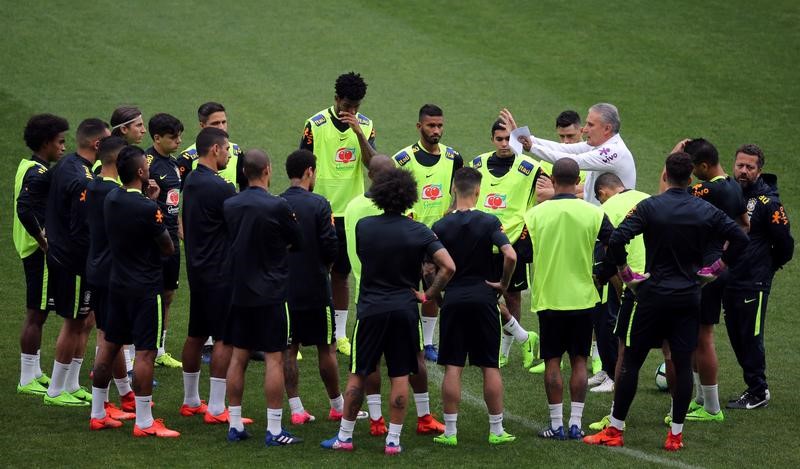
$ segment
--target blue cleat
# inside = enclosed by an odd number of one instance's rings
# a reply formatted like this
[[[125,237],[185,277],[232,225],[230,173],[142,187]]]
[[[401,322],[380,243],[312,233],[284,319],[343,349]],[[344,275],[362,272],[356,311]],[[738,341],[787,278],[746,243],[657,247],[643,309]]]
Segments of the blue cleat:
[[[438,362],[438,352],[434,344],[424,345],[424,356],[425,360],[433,362]]]
[[[235,428],[229,428],[229,431],[227,435],[227,441],[232,442],[236,442],[246,440],[252,437],[246,429],[239,431]]]
[[[582,440],[585,435],[583,430],[579,427],[577,425],[573,425],[569,428],[568,435],[568,439],[573,440]]]
[[[276,435],[271,434],[268,430],[265,439],[265,445],[269,447],[270,446],[283,446],[297,444],[303,441],[301,438],[294,436],[288,432],[284,430],[280,434]]]
[[[567,438],[564,432],[563,425],[557,429],[553,429],[549,427],[539,432],[537,436],[548,439],[562,440],[566,440]]]
[[[322,441],[320,445],[322,448],[337,451],[353,451],[354,447],[353,445],[352,438],[343,441],[339,439],[337,435],[327,440]]]

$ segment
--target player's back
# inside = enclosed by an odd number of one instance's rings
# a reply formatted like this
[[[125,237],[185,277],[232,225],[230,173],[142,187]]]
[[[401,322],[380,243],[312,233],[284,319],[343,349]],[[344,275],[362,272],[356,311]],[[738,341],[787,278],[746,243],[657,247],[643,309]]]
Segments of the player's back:
[[[119,183],[116,179],[98,176],[87,187],[86,206],[90,240],[86,271],[86,278],[91,285],[102,287],[107,286],[111,269],[111,254],[104,221],[104,203],[107,196],[110,192],[120,187]]]

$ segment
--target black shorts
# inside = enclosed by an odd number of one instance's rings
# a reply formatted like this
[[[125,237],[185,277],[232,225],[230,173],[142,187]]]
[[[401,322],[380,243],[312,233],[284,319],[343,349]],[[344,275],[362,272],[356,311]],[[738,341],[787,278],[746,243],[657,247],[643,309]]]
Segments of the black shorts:
[[[344,275],[348,275],[351,271],[351,266],[347,251],[347,243],[345,230],[344,217],[335,217],[334,222],[335,230],[337,237],[338,246],[337,255],[332,267],[332,272]]]
[[[388,377],[399,377],[418,372],[418,355],[422,347],[421,330],[421,325],[418,311],[415,308],[403,311],[395,311],[378,314],[357,320],[354,329],[351,350],[350,372],[361,375],[366,376],[375,371],[382,356],[385,358]]]
[[[54,309],[54,303],[52,297],[48,294],[49,276],[44,252],[38,249],[30,255],[22,259],[26,282],[26,308],[45,311]]]
[[[335,332],[334,309],[332,305],[329,306],[307,309],[288,308],[290,324],[291,343],[308,346],[332,344],[335,340]]]
[[[254,351],[262,351],[268,353],[280,352],[287,349],[289,341],[289,324],[288,313],[285,303],[253,307],[232,305],[228,317],[224,334],[225,343],[238,348]]]
[[[105,333],[107,341],[120,345],[125,344],[133,344],[137,350],[157,350],[161,345],[163,326],[164,306],[160,292],[145,293],[137,295],[110,289],[108,295],[108,312],[106,316]]]
[[[106,330],[109,306],[108,287],[103,287],[91,286],[92,295],[90,305],[95,314],[95,320],[97,329],[102,331]]]
[[[214,285],[196,281],[190,284],[190,298],[188,332],[188,337],[205,338],[210,336],[215,340],[223,340],[227,319],[230,309],[232,291],[230,284]]]
[[[672,351],[683,352],[693,352],[697,345],[699,329],[700,303],[700,293],[677,295],[656,295],[651,293],[645,296],[640,290],[631,312],[630,329],[625,340],[626,347],[635,348],[661,348],[664,341],[668,342]]]
[[[538,312],[540,345],[540,357],[545,360],[562,357],[565,352],[571,357],[588,357],[590,353],[593,329],[592,316],[593,308],[583,310],[567,311],[543,310]]]
[[[615,336],[619,338],[622,342],[624,344],[627,337],[630,324],[631,313],[636,299],[635,294],[627,287],[623,289],[621,297],[620,306],[617,315],[616,324],[613,332]]]
[[[497,304],[481,303],[468,303],[454,304],[444,303],[440,313],[440,336],[438,360],[438,365],[448,365],[464,367],[468,356],[470,365],[489,368],[498,368],[502,327],[500,314]]]
[[[163,288],[165,291],[178,289],[181,258],[180,253],[179,244],[175,244],[175,251],[173,255],[163,260],[162,268],[163,278]]]
[[[60,316],[67,319],[79,319],[84,318],[90,313],[91,291],[87,283],[83,277],[72,273],[56,261],[48,261],[47,267],[49,272],[48,279],[50,284],[49,289],[53,298],[55,311]]]
[[[729,276],[729,270],[726,269],[716,280],[705,285],[701,291],[700,324],[707,325],[714,325],[719,323],[721,314],[723,293]]]
[[[528,289],[527,270],[527,264],[520,261],[519,256],[507,292],[518,292]],[[504,259],[503,255],[498,253],[493,256],[493,281],[498,281],[502,280]],[[514,243],[515,251],[516,251],[516,246],[521,242]]]

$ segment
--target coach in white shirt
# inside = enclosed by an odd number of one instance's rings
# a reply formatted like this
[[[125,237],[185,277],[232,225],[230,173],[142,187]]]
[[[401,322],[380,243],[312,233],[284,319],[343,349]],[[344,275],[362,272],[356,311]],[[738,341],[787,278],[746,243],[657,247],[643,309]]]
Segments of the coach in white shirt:
[[[585,142],[565,144],[538,138],[532,135],[530,140],[523,136],[518,137],[524,149],[541,159],[553,163],[561,158],[570,157],[578,163],[580,169],[587,172],[585,183],[584,200],[596,205],[600,205],[593,191],[595,181],[602,173],[609,172],[617,175],[622,181],[626,188],[635,188],[636,172],[633,156],[619,134],[620,120],[616,106],[606,103],[599,103],[589,108],[587,117],[582,132],[585,136]],[[514,133],[517,127],[512,115],[507,109],[502,109],[500,118],[512,132],[511,138],[518,138]]]

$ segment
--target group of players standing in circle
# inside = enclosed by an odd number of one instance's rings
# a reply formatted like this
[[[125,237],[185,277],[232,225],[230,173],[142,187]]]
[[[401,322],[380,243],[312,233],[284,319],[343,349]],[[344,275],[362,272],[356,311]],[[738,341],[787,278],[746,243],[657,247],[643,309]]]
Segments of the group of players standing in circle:
[[[154,146],[138,148],[146,132],[141,112],[133,107],[117,108],[108,123],[88,118],[77,127],[77,151],[63,157],[67,121],[47,113],[30,118],[24,137],[34,156],[21,162],[15,180],[14,242],[25,268],[28,311],[21,335],[20,393],[41,395],[47,405],[91,406],[90,429],[116,428],[135,418],[134,436],[179,437],[152,413],[153,365],[183,368],[183,416],[201,415],[207,424],[228,424],[228,441],[250,438],[242,412],[244,376],[250,356],[259,351],[266,361],[267,446],[301,443],[282,426],[283,394],[288,396],[294,426],[315,420],[299,399],[297,363],[300,345],[318,347],[319,371],[330,401],[328,419],[341,421],[338,434],[320,444],[326,449],[352,451],[355,420],[369,418],[371,435],[386,435],[385,453],[398,454],[410,383],[417,412],[417,433],[434,433],[437,445],[456,446],[462,371],[467,362],[482,369],[491,445],[515,441],[503,426],[503,386],[500,372],[515,341],[521,346],[524,368],[543,373],[551,422],[539,437],[621,447],[624,421],[637,387],[638,372],[651,348],[664,348],[673,400],[665,449],[681,449],[684,420],[721,421],[712,330],[724,305],[728,332],[748,388],[727,407],[749,409],[766,406],[771,396],[766,383],[763,330],[772,277],[794,254],[788,218],[778,197],[775,175],[761,174],[765,156],[756,145],[743,145],[735,154],[734,177],[725,175],[715,146],[702,139],[682,140],[666,159],[659,196],[637,192],[634,158],[621,138],[618,109],[604,102],[591,107],[583,126],[576,112],[562,112],[556,123],[561,143],[527,134],[505,108],[490,129],[495,150],[465,161],[458,151],[441,143],[445,117],[438,106],[426,104],[420,110],[417,126],[421,139],[390,157],[376,152],[374,123],[358,111],[367,87],[360,75],[348,72],[336,80],[334,104],[307,119],[299,149],[285,159],[290,186],[280,197],[269,193],[273,169],[266,151],[243,151],[228,139],[226,108],[210,101],[198,108],[200,131],[194,144],[176,158],[184,127],[173,115],[156,114],[147,122]],[[180,362],[165,350],[169,309],[178,286],[182,240],[190,292],[189,324]],[[39,361],[42,327],[50,309],[63,317],[51,378],[42,372]],[[590,426],[600,433],[584,437],[582,416],[588,384],[597,392],[615,392],[610,415]],[[443,425],[430,414],[426,359],[443,365]],[[96,322],[98,333],[91,393],[78,383],[88,337]],[[521,294],[531,283],[531,309],[539,319],[539,334],[521,327]],[[211,341],[209,400],[200,400],[199,382],[203,348]],[[569,423],[563,424],[562,357],[567,352],[571,366]],[[382,418],[380,360],[391,382],[389,424]],[[346,333],[350,273],[355,279],[356,322],[349,339]],[[344,395],[340,390],[336,350],[351,358]],[[593,332],[603,368],[587,378]],[[108,390],[112,378],[120,394],[120,407],[109,401]],[[439,350],[432,344],[437,318],[441,318]],[[694,366],[697,397],[691,399]],[[690,187],[692,173],[701,181]]]

